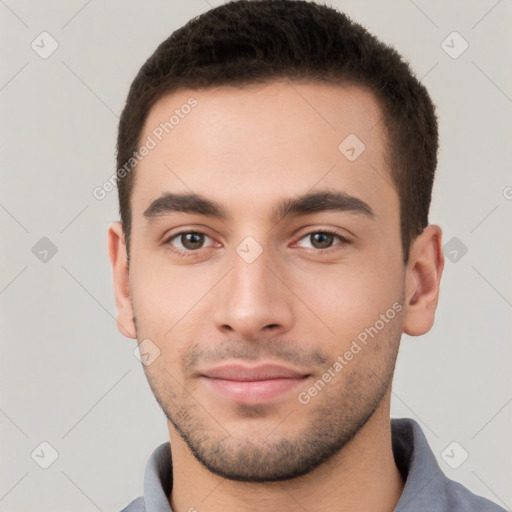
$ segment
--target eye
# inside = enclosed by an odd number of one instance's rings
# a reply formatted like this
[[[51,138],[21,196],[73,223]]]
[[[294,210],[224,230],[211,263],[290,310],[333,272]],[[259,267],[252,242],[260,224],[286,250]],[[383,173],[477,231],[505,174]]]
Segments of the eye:
[[[315,250],[323,252],[330,252],[329,249],[337,250],[333,243],[337,239],[343,244],[348,244],[349,240],[339,233],[334,231],[327,230],[315,231],[308,234],[299,240],[309,240],[310,244],[310,247],[305,247]]]
[[[200,250],[205,248],[214,246],[215,242],[205,233],[200,231],[183,231],[172,235],[163,242],[171,251],[181,256],[193,256],[199,254]],[[326,253],[343,249],[342,246],[351,242],[339,232],[328,230],[317,230],[309,233],[302,237],[296,245],[318,252]],[[309,247],[300,243],[304,240],[309,242]],[[207,240],[211,240],[208,245],[204,245]]]
[[[205,239],[209,239],[211,240],[209,236],[202,232],[196,231],[184,231],[173,235],[163,243],[170,246],[171,250],[180,254],[197,252],[200,249],[204,248]]]

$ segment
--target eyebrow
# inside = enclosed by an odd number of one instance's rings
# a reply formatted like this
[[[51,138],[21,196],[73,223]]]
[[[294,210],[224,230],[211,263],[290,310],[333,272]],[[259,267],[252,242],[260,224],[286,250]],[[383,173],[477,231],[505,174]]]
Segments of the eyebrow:
[[[274,222],[279,222],[286,218],[327,211],[335,211],[359,214],[372,219],[376,216],[371,207],[365,202],[358,198],[342,192],[334,192],[326,190],[309,193],[296,197],[284,199],[273,208],[271,218]],[[175,212],[197,214],[224,220],[229,219],[229,212],[220,204],[195,193],[171,193],[167,192],[153,201],[144,212],[144,217],[149,220]]]

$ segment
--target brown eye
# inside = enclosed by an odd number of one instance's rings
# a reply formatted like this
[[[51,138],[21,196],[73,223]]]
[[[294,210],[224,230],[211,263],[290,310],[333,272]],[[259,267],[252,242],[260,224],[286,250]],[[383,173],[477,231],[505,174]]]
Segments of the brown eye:
[[[334,235],[329,233],[320,232],[314,233],[309,235],[311,241],[314,248],[320,249],[324,249],[330,247],[334,239]]]
[[[325,230],[317,231],[311,232],[300,239],[298,243],[299,246],[309,249],[319,251],[319,253],[327,253],[333,250],[342,249],[344,245],[348,244],[351,242],[342,235],[333,231]]]
[[[192,231],[183,231],[168,238],[165,242],[166,245],[176,253],[185,255],[188,253],[193,254],[204,248],[206,239],[210,239],[210,237],[204,233]],[[212,241],[207,245],[212,245]]]
[[[204,242],[204,235],[201,233],[192,232],[188,233],[183,233],[180,235],[180,239],[182,246],[186,249],[192,250],[201,248],[201,247]]]

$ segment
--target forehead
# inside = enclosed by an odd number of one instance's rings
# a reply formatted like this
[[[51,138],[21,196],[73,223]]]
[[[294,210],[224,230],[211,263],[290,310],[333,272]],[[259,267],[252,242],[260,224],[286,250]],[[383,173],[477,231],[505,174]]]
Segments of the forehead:
[[[151,148],[137,165],[132,200],[133,218],[141,217],[148,204],[164,192],[192,192],[214,197],[219,201],[228,203],[234,212],[237,208],[259,215],[280,197],[302,194],[317,187],[336,189],[357,197],[363,195],[367,202],[382,202],[386,199],[397,202],[385,157],[387,145],[384,135],[381,110],[373,94],[363,88],[319,83],[299,83],[286,81],[236,87],[227,86],[195,90],[180,90],[163,98],[154,105],[147,118],[140,140],[139,154],[144,145]]]

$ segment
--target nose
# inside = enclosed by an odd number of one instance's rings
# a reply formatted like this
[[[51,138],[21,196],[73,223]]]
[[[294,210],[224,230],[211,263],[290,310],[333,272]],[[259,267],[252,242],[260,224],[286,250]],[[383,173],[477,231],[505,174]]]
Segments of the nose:
[[[234,253],[232,269],[218,285],[214,299],[214,318],[217,328],[232,336],[236,336],[248,340],[259,339],[263,336],[277,336],[290,330],[293,322],[293,313],[292,306],[293,294],[287,286],[285,272],[278,270],[282,268],[268,250],[264,250],[257,259],[251,262],[246,261],[238,253]]]

